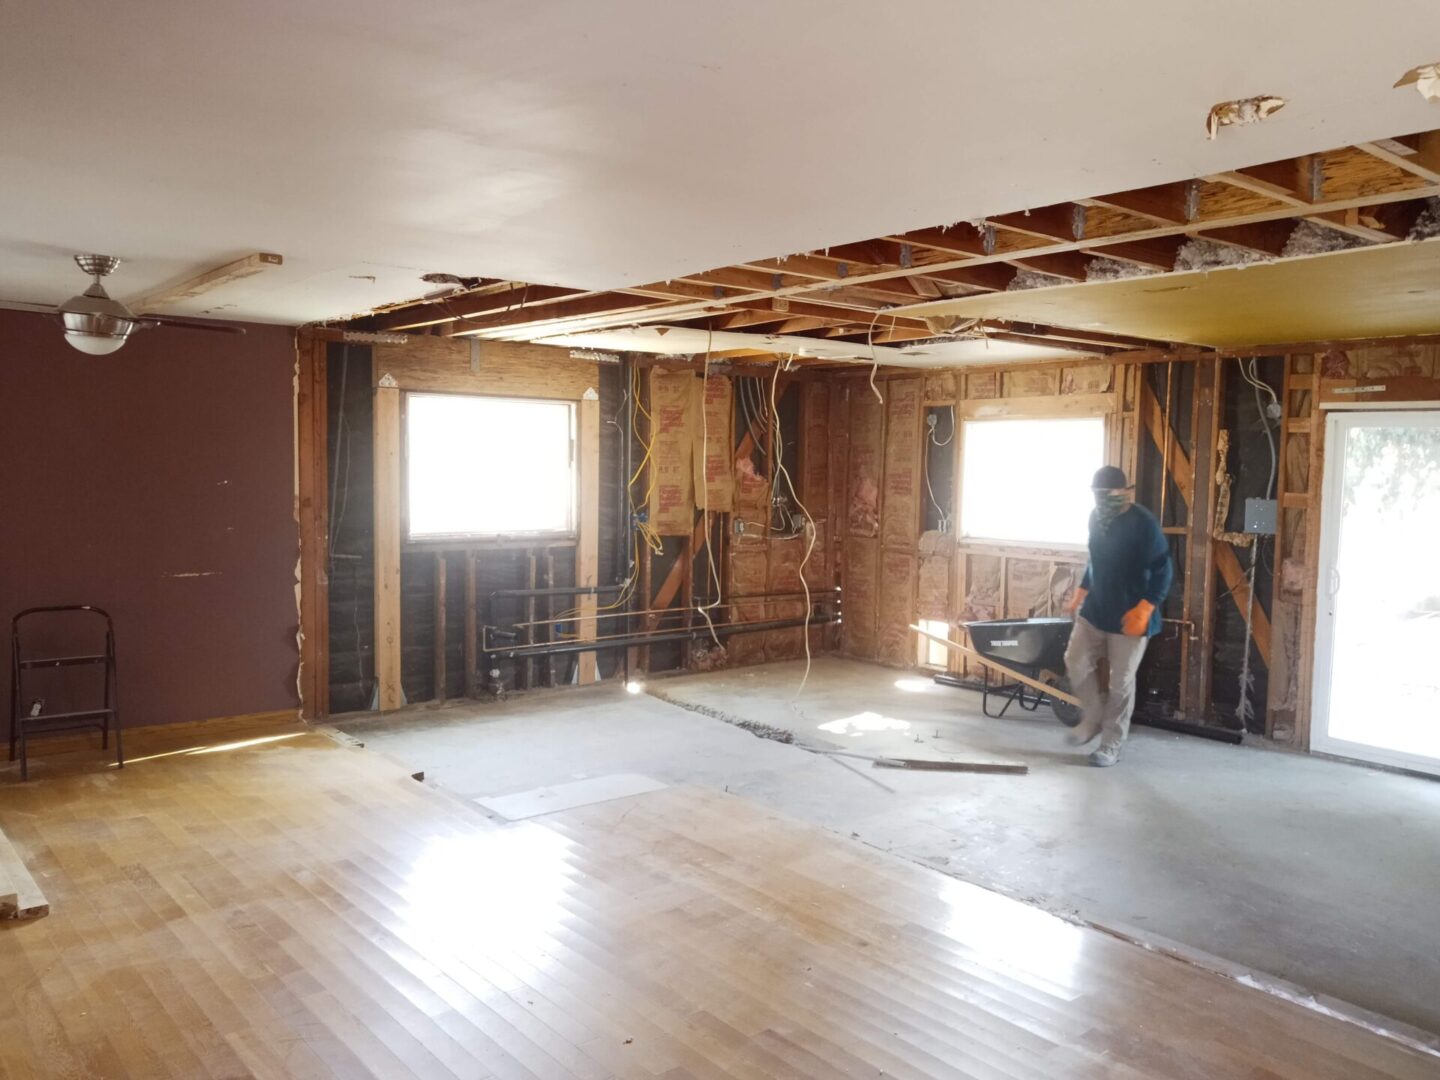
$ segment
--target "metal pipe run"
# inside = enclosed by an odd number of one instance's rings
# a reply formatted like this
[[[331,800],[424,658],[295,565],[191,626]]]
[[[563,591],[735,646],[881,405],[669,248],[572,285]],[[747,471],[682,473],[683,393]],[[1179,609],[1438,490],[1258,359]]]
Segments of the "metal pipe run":
[[[594,651],[600,649],[700,639],[711,636],[712,630],[708,625],[652,634],[630,634],[601,639],[488,650],[488,656],[498,659],[510,659],[532,655],[554,655]],[[717,624],[713,629],[714,634],[725,637],[734,634],[797,628],[804,628],[806,619],[797,618],[744,624]],[[812,616],[808,621],[811,627],[840,621],[837,615]]]
[[[577,595],[595,595],[618,592],[624,586],[620,584],[612,585],[552,587],[501,589],[492,591],[487,594],[489,599],[506,598],[554,597]]]

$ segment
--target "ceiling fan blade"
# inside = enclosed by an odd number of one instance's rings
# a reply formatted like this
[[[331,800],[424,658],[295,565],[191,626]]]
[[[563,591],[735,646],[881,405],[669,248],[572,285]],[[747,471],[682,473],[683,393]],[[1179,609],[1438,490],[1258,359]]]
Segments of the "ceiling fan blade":
[[[246,334],[245,328],[227,324],[216,323],[204,320],[194,320],[176,317],[148,315],[137,318],[136,323],[141,327],[164,326],[185,329],[234,334]]]
[[[42,313],[56,313],[56,305],[13,300],[0,299],[0,308],[4,308],[25,311],[32,311]]]

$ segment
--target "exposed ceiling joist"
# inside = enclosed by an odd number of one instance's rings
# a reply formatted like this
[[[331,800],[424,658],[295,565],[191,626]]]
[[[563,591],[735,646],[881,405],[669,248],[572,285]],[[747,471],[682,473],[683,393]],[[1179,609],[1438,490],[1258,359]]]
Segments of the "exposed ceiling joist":
[[[1416,176],[1430,184],[1440,184],[1440,131],[1433,131],[1386,141],[1411,150],[1407,155],[1378,142],[1360,144],[1357,148],[1395,167]]]
[[[1295,226],[1294,220],[1282,219],[1271,221],[1256,222],[1197,231],[1195,236],[1272,257],[1279,257],[1283,252]]]
[[[1194,179],[1080,200],[1084,203],[1124,211],[1164,225],[1182,225],[1194,220],[1199,208],[1199,182]]]

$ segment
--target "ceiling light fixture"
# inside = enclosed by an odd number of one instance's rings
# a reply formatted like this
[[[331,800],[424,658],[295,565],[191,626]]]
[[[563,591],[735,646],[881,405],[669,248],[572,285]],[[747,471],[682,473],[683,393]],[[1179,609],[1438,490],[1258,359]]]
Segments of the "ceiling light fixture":
[[[65,338],[72,347],[91,355],[107,355],[121,348],[136,327],[136,318],[125,305],[110,298],[100,281],[120,264],[118,257],[101,255],[75,255],[75,261],[84,272],[94,277],[93,284],[82,293],[72,297],[59,307],[58,311],[65,329]]]

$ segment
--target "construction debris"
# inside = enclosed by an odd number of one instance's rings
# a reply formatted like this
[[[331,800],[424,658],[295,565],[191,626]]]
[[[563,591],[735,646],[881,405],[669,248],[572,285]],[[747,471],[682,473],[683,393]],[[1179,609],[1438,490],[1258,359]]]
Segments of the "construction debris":
[[[1028,765],[1017,762],[989,761],[966,761],[927,759],[909,759],[875,758],[872,767],[904,769],[919,771],[937,771],[1024,775],[1028,774]]]
[[[1216,139],[1219,127],[1245,125],[1260,122],[1286,105],[1286,99],[1277,96],[1263,95],[1254,97],[1218,103],[1210,109],[1206,122],[1207,139]]]
[[[969,333],[979,327],[981,320],[977,318],[965,318],[949,315],[925,316],[924,321],[929,331],[937,337],[957,336]]]

